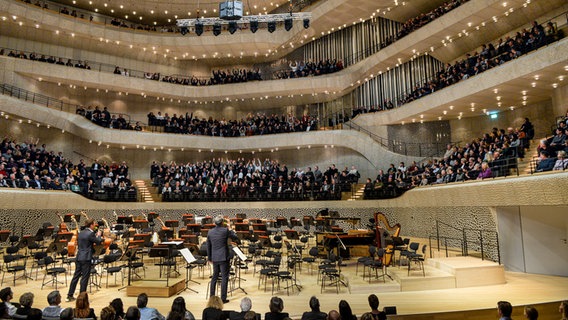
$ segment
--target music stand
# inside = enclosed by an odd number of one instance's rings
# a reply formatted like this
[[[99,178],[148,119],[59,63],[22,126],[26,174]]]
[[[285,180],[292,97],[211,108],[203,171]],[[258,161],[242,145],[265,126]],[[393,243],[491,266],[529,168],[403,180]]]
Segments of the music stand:
[[[154,220],[158,217],[159,217],[159,214],[158,214],[154,212],[149,212],[147,216],[149,221],[153,221]]]
[[[133,224],[133,220],[131,216],[118,216],[117,219],[117,224],[131,225]]]
[[[342,249],[346,251],[347,252],[349,252],[347,248],[339,236],[340,235],[335,234],[335,237],[336,235],[338,241],[337,244],[337,256],[338,260],[337,263],[339,274],[340,275],[338,279],[338,281],[346,287],[348,288],[349,293],[351,293],[349,285],[344,281],[341,278],[341,269],[342,265],[340,257],[340,249]]]
[[[163,241],[167,241],[174,238],[174,233],[173,229],[163,229],[158,232],[158,237]]]
[[[140,230],[147,229],[148,227],[148,220],[133,220],[133,226],[135,229]]]
[[[191,291],[195,293],[199,293],[199,292],[189,287],[189,282],[193,282],[199,285],[200,283],[195,281],[191,279],[191,275],[192,271],[196,266],[191,264],[197,260],[188,248],[184,248],[178,251],[180,252],[180,253],[185,260],[186,262],[186,274],[185,287],[182,291],[190,290]]]
[[[54,240],[47,246],[46,253],[48,254],[53,253],[54,256],[58,253],[60,252],[67,247],[67,242],[59,242],[55,240]]]
[[[133,238],[135,238],[132,240],[142,240],[143,245],[145,245],[149,243],[152,235],[148,233],[144,233],[142,234],[135,234]]]
[[[189,232],[193,234],[198,235],[201,233],[201,225],[199,224],[193,223],[191,224],[187,224],[186,227]]]
[[[251,235],[250,231],[236,231],[237,236],[239,240],[249,240],[251,239]]]
[[[247,258],[241,250],[236,246],[232,248],[232,249],[238,258],[238,259],[233,260],[235,261],[235,269],[237,270],[236,277],[238,281],[238,286],[232,289],[230,292],[232,292],[236,290],[241,290],[243,293],[248,294],[241,286],[241,281],[246,281],[246,279],[242,279],[241,276],[241,269],[243,265],[246,266],[246,262]]]
[[[213,223],[213,220],[211,216],[206,216],[202,218],[201,223],[203,226],[208,225]]]
[[[300,227],[302,226],[302,222],[298,219],[294,218],[291,218],[290,221],[290,227],[292,228],[296,227]]]
[[[241,219],[245,220],[243,219],[246,219],[247,216],[246,213],[237,213],[236,216],[237,218]]]
[[[119,291],[130,286],[131,284],[132,273],[131,271],[133,268],[132,263],[136,258],[136,252],[141,249],[138,247],[131,247],[126,250],[120,258],[119,261],[127,261],[128,275],[127,285],[123,287],[118,289]]]
[[[11,233],[11,231],[9,230],[0,230],[0,242],[6,242],[8,239]]]

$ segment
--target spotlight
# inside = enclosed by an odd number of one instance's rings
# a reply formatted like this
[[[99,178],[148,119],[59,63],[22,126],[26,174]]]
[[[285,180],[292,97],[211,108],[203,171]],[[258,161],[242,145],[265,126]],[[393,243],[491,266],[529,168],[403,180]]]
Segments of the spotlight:
[[[308,29],[310,26],[310,20],[306,18],[306,19],[303,20],[303,25],[305,29]]]
[[[195,26],[195,31],[197,35],[197,36],[201,36],[203,32],[203,24],[201,23],[196,23]]]
[[[213,27],[213,33],[216,37],[217,36],[221,34],[221,24],[219,23],[215,23]]]
[[[257,20],[253,20],[251,21],[250,22],[250,29],[252,33],[256,33],[256,32],[258,29],[258,22]]]
[[[180,30],[181,35],[184,36],[188,33],[188,28],[186,27],[181,27]]]
[[[268,30],[271,34],[272,33],[276,30],[276,23],[275,21],[271,21],[267,23]]]
[[[285,29],[286,31],[290,31],[291,30],[293,26],[293,22],[292,18],[286,18],[284,22]]]
[[[235,21],[230,21],[228,27],[228,32],[229,30],[230,34],[234,34],[236,32],[237,28],[237,22]]]

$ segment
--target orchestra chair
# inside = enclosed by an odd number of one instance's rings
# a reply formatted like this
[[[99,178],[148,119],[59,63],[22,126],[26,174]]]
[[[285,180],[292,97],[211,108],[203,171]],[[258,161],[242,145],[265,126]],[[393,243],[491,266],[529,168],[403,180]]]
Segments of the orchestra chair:
[[[272,290],[272,294],[274,293],[275,283],[277,280],[277,276],[280,266],[282,257],[279,255],[274,255],[272,259],[267,260],[263,265],[263,267],[259,272],[259,279],[258,288],[259,290],[263,281],[264,283],[264,290],[266,293],[267,286],[266,284],[269,279],[271,280]]]
[[[408,264],[409,260],[409,256],[416,253],[419,247],[419,243],[415,242],[413,242],[408,245],[406,250],[402,250],[400,253],[399,265],[402,260],[403,256],[407,261]]]
[[[326,288],[330,286],[335,286],[337,292],[339,295],[341,280],[341,273],[340,264],[342,263],[342,259],[334,254],[335,253],[330,253],[328,261],[330,262],[320,265],[321,269],[320,268],[321,276],[321,282],[320,293],[323,293]]]
[[[282,236],[279,234],[278,234],[273,237],[272,248],[277,251],[278,251],[279,253],[283,246],[282,240],[283,240]]]
[[[421,268],[423,275],[424,278],[425,276],[425,271],[424,266],[425,254],[427,246],[425,243],[422,247],[422,254],[416,252],[409,255],[408,256],[408,275],[410,275],[411,267],[412,262],[413,262],[419,265],[419,271]]]
[[[205,268],[207,265],[207,243],[203,242],[199,248],[198,252],[200,257],[197,259],[202,261],[198,264],[198,273],[202,273],[202,279],[206,278],[205,277]],[[211,268],[207,268],[209,269],[209,274],[211,277]]]
[[[293,293],[295,286],[300,291],[300,287],[297,283],[296,275],[298,260],[292,259],[287,261],[286,266],[287,264],[287,269],[282,271],[277,271],[275,275],[277,279],[277,291],[281,290],[280,286],[283,281],[286,285],[284,288],[289,296],[291,288]]]
[[[33,258],[31,270],[30,274],[32,274],[34,269],[36,269],[35,281],[36,279],[37,281],[39,269],[43,269],[45,266],[45,262],[44,258],[47,257],[47,253],[42,251],[38,252],[33,253]]]
[[[204,278],[204,274],[205,266],[207,265],[207,261],[206,257],[204,258],[200,253],[200,251],[197,246],[190,246],[189,249],[192,254],[196,260],[194,261],[189,265],[188,266],[190,269],[197,268],[198,270],[198,277],[201,272],[202,275],[202,279]],[[191,277],[192,271],[191,269],[190,278]],[[192,280],[188,280],[194,282],[196,282]]]
[[[15,287],[17,279],[25,278],[27,284],[28,277],[26,271],[26,264],[27,260],[25,256],[18,254],[19,248],[18,246],[11,246],[6,249],[6,252],[3,257],[4,262],[2,266],[2,279],[0,282],[0,286],[2,286],[6,273],[11,273],[13,276],[13,285]],[[17,278],[17,272],[22,272],[21,276]]]
[[[122,266],[117,266],[116,263],[120,257],[120,256],[112,254],[108,254],[103,256],[102,263],[102,269],[106,275],[106,288],[108,288],[109,282],[109,275],[114,275],[115,280],[115,284],[116,286],[117,278],[117,274],[121,272],[121,277],[122,283],[122,285],[124,281],[124,277],[122,273]],[[103,273],[101,271],[100,277],[102,277]]]
[[[56,266],[57,262],[52,256],[47,256],[44,258],[45,272],[44,279],[42,280],[42,290],[44,286],[49,284],[54,285],[56,290],[58,289],[58,284],[63,284],[67,285],[67,271],[64,267],[60,267]],[[66,282],[59,281],[57,277],[61,274],[63,274]],[[48,275],[51,279],[47,279]]]
[[[308,264],[308,272],[309,270],[310,274],[313,274],[313,266],[316,260],[319,255],[319,250],[317,246],[311,247],[308,253],[309,256],[301,258],[303,262]]]
[[[382,259],[384,256],[384,248],[378,248],[375,246],[370,246],[369,249],[370,259],[369,259],[363,263],[364,267],[363,272],[363,279],[367,276],[370,283],[373,270],[375,274],[375,279],[379,279],[378,269],[383,270],[383,264]]]

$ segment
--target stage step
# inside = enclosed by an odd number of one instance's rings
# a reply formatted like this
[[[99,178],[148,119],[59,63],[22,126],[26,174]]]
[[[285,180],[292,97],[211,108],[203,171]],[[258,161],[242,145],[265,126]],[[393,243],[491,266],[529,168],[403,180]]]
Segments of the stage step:
[[[483,260],[472,257],[451,257],[447,258],[434,258],[426,260],[426,264],[437,269],[455,276],[456,288],[460,288],[504,284],[505,280],[504,266],[488,260]]]

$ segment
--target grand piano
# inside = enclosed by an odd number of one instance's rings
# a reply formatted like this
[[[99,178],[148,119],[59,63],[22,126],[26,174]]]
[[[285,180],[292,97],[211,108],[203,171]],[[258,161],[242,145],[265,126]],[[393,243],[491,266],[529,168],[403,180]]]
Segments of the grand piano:
[[[364,230],[356,229],[354,230],[349,230],[347,233],[343,232],[339,233],[327,232],[320,232],[316,233],[316,241],[326,254],[331,251],[335,252],[337,255],[337,248],[339,248],[340,256],[347,258],[352,255],[357,256],[364,256],[368,255],[369,246],[372,245],[375,240],[374,232],[370,230]],[[345,246],[347,249],[343,249],[339,243],[338,237]]]

